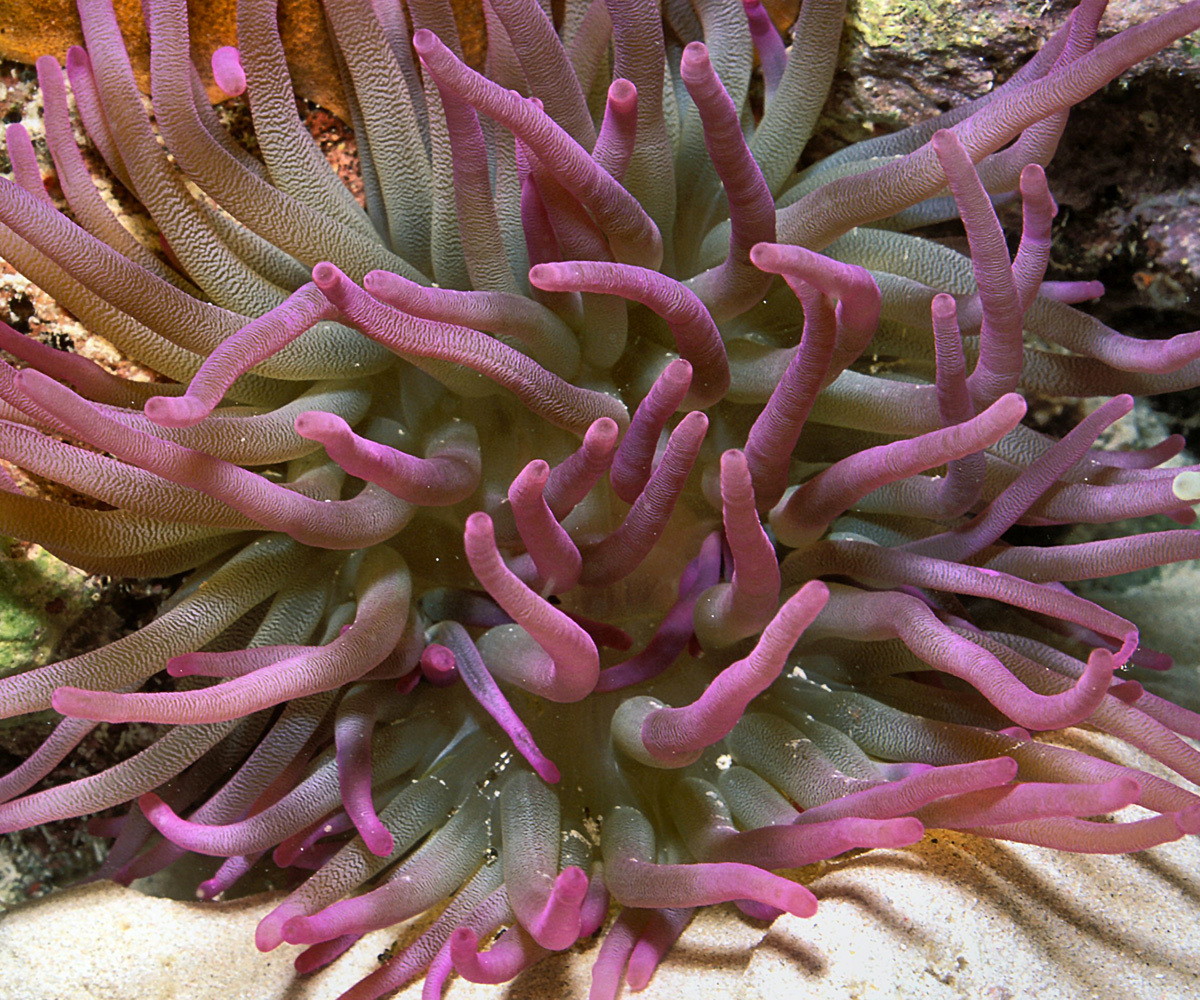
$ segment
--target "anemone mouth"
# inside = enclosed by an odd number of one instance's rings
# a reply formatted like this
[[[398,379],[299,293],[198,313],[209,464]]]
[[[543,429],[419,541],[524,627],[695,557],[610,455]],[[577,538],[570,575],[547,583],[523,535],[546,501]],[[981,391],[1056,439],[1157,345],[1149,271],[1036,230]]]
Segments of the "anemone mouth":
[[[424,972],[434,994],[451,974],[496,983],[598,931],[620,906],[595,960],[594,1000],[649,977],[696,907],[734,901],[754,917],[815,913],[813,893],[778,873],[860,848],[908,846],[934,826],[1094,854],[1132,851],[1198,832],[1200,802],[1181,785],[1030,736],[1087,723],[1151,755],[1188,781],[1200,778],[1200,719],[1115,672],[1164,665],[1131,623],[1062,584],[1197,556],[1197,533],[1184,530],[1041,548],[1008,543],[1013,525],[1111,521],[1159,513],[1188,522],[1196,470],[1160,467],[1174,445],[1112,454],[1095,442],[1144,393],[1200,383],[1197,335],[1137,343],[1069,307],[1095,287],[1043,283],[1055,206],[1039,163],[1054,152],[1069,106],[1200,23],[1194,2],[1097,44],[1101,4],[1088,1],[1012,81],[936,121],[852,147],[797,172],[832,72],[845,5],[808,0],[787,48],[759,4],[569,4],[558,23],[533,0],[489,3],[486,73],[465,65],[451,15],[436,1],[325,4],[362,156],[367,211],[342,187],[296,120],[271,1],[239,3],[239,47],[213,56],[219,85],[248,93],[262,158],[236,144],[197,95],[182,0],[148,3],[154,124],[144,114],[109,0],[80,0],[86,42],[66,62],[81,121],[104,160],[163,230],[162,257],[123,233],[81,167],[58,63],[39,60],[49,149],[63,181],[67,213],[46,194],[23,126],[7,133],[15,180],[0,180],[0,252],[127,352],[176,382],[135,387],[0,327],[0,344],[27,364],[0,367],[0,456],[105,503],[94,511],[29,497],[0,478],[0,524],[82,566],[121,574],[190,573],[156,621],[118,643],[0,682],[0,710],[10,716],[52,707],[66,717],[30,759],[0,781],[0,831],[128,804],[103,873],[128,882],[191,852],[222,860],[200,893],[219,896],[260,865],[312,871],[257,927],[259,949],[303,943],[302,969],[323,966],[365,933],[441,907],[429,928],[345,996],[378,998]],[[170,726],[153,745],[94,777],[31,792],[99,720]],[[1110,397],[1059,440],[1027,426],[1026,398],[1047,393]],[[905,230],[961,217],[971,253],[962,255]],[[1017,190],[1023,207],[1021,242],[1011,255],[991,200]],[[757,117],[749,96],[756,57],[766,97]],[[1150,815],[1098,823],[1136,803]],[[176,687],[142,689],[164,667]]]

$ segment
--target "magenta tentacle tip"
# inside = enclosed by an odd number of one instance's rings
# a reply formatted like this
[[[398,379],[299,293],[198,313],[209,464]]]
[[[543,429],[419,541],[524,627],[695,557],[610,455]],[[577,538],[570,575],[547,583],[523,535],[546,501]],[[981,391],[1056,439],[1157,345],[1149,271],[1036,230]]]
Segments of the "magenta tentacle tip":
[[[240,54],[237,48],[232,46],[223,46],[214,50],[211,60],[212,71],[215,82],[230,97],[240,96],[246,90],[246,77],[241,62]]]

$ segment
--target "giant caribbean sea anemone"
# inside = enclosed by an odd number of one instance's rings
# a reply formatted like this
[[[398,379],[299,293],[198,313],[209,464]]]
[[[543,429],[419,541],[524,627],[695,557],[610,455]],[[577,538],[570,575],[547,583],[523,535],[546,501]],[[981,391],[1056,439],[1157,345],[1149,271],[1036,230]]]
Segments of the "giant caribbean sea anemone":
[[[128,882],[195,852],[222,860],[198,891],[211,898],[270,865],[306,875],[258,927],[257,945],[306,944],[299,968],[324,966],[365,933],[435,909],[437,919],[344,996],[376,999],[423,973],[433,997],[451,973],[496,983],[608,926],[593,969],[593,1000],[644,984],[697,907],[732,901],[753,917],[814,913],[817,899],[801,882],[776,874],[856,849],[914,844],[931,827],[1091,854],[1131,852],[1200,832],[1200,799],[1176,783],[1036,737],[1082,724],[1123,740],[1189,781],[1200,781],[1200,718],[1121,675],[1126,666],[1167,667],[1131,622],[1074,593],[1066,584],[1200,556],[1200,533],[1183,528],[1066,544],[1022,544],[1013,527],[1108,523],[1165,514],[1186,525],[1200,496],[1200,467],[1162,467],[1183,445],[1173,437],[1143,450],[1105,451],[1095,441],[1142,396],[1200,384],[1200,332],[1134,341],[1074,308],[1096,285],[1044,281],[1055,207],[1044,176],[1072,105],[1200,24],[1199,1],[1097,42],[1104,0],[1084,0],[1044,48],[1005,85],[940,117],[797,168],[832,77],[844,12],[841,0],[805,0],[787,45],[757,0],[570,0],[557,19],[539,0],[488,0],[486,75],[464,64],[454,20],[442,0],[324,0],[360,152],[366,211],[345,189],[297,118],[271,0],[238,0],[238,48],[214,55],[217,81],[248,96],[258,146],[253,154],[220,127],[197,81],[183,0],[147,0],[154,120],[147,117],[109,0],[79,0],[86,43],[66,60],[80,121],[108,167],[159,227],[161,248],[139,243],[101,200],[75,143],[60,64],[39,60],[47,139],[67,207],[48,196],[23,127],[7,130],[14,180],[0,180],[0,254],[89,326],[163,379],[133,382],[0,326],[0,437],[3,460],[92,500],[86,506],[30,494],[0,473],[0,527],[94,573],[187,577],[151,625],[93,651],[0,681],[3,717],[54,709],[62,719],[31,757],[0,780],[0,831],[124,807],[97,825],[115,839],[103,873]],[[48,788],[38,785],[101,722],[157,723],[158,739],[103,772]],[[1106,397],[1061,439],[1026,422],[1027,399]],[[906,230],[961,217],[969,257]],[[1024,216],[1012,256],[992,202],[1017,197]]]

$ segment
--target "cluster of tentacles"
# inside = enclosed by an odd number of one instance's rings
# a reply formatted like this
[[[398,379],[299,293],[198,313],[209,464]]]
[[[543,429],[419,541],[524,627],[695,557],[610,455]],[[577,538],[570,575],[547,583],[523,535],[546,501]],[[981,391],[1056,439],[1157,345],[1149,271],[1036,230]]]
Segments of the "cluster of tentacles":
[[[361,156],[366,210],[344,188],[297,117],[271,0],[238,0],[239,46],[213,58],[219,84],[247,95],[259,143],[253,156],[218,124],[191,62],[184,0],[148,0],[154,121],[146,116],[109,0],[79,0],[87,49],[72,49],[65,66],[80,122],[114,177],[138,199],[163,235],[161,248],[139,244],[102,199],[76,145],[60,64],[39,60],[47,144],[67,206],[48,196],[25,128],[7,129],[14,180],[0,179],[0,253],[87,325],[164,378],[135,383],[0,326],[0,431],[0,527],[93,572],[154,577],[192,571],[152,624],[106,647],[0,681],[0,713],[61,712],[45,744],[0,781],[0,831],[132,805],[94,824],[114,842],[103,873],[128,882],[194,852],[218,859],[199,892],[212,898],[270,864],[310,873],[258,927],[258,947],[303,943],[302,970],[325,965],[364,934],[449,902],[429,928],[345,996],[377,998],[424,972],[433,997],[451,972],[495,983],[597,931],[620,904],[595,961],[593,997],[644,985],[697,906],[733,901],[754,917],[814,913],[817,899],[802,883],[774,874],[859,848],[908,846],[936,827],[1084,852],[1130,852],[1200,831],[1200,799],[1171,782],[1030,736],[1083,724],[1121,738],[1190,781],[1200,781],[1200,719],[1115,671],[1168,666],[1131,624],[1062,584],[1200,556],[1200,535],[1185,528],[1071,545],[1009,545],[1009,528],[1168,515],[1186,525],[1200,496],[1200,468],[1165,467],[1183,441],[1115,453],[1094,443],[1142,395],[1200,384],[1200,331],[1153,343],[1126,338],[1070,306],[1100,293],[1095,284],[1045,282],[1054,205],[1043,175],[1073,104],[1200,24],[1196,1],[1098,44],[1102,0],[1085,0],[1034,59],[1002,87],[941,117],[795,170],[831,81],[844,12],[841,0],[806,0],[788,46],[756,0],[600,0],[568,4],[558,25],[540,0],[488,0],[486,75],[464,64],[451,11],[439,0],[324,0]],[[162,723],[158,741],[101,773],[50,788],[38,785],[100,721]],[[1112,397],[1059,441],[1022,424],[1028,396]],[[991,198],[1018,190],[1024,209],[1020,246],[1011,258]],[[14,466],[94,499],[85,507],[23,493]],[[970,257],[904,230],[961,216]]]

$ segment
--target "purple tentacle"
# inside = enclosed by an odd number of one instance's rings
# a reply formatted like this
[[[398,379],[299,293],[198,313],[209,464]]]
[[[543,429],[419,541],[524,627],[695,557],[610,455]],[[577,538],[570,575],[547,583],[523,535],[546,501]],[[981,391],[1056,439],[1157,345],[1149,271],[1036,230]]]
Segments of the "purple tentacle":
[[[427,321],[392,310],[352,283],[336,266],[323,262],[313,269],[313,281],[357,329],[403,356],[451,361],[472,368],[508,389],[531,410],[553,424],[580,434],[595,420],[606,415],[623,427],[629,420],[624,406],[606,394],[576,387],[558,378],[507,345],[472,329]],[[369,292],[372,285],[370,274],[364,279]]]
[[[692,41],[683,50],[680,67],[681,78],[699,113],[706,147],[727,198],[731,225],[728,256],[721,264],[691,279],[690,286],[718,322],[740,315],[761,299],[771,280],[751,263],[751,248],[762,242],[773,242],[775,238],[775,208],[770,189],[746,142],[737,109],[712,65],[706,45]]]
[[[823,376],[825,386],[860,356],[875,335],[879,322],[882,298],[881,291],[869,271],[859,266],[847,264],[797,246],[763,243],[752,248],[751,258],[755,266],[766,272],[781,275],[803,301],[798,285],[811,285],[835,303],[836,341],[829,367]]]
[[[504,564],[497,550],[491,518],[477,511],[467,518],[464,534],[464,545],[470,567],[485,589],[519,626],[498,626],[487,633],[481,643],[481,652],[490,669],[506,680],[552,701],[568,702],[581,700],[594,689],[599,672],[598,652],[594,643],[584,630],[522,583]]]
[[[148,721],[190,725],[234,719],[285,701],[337,688],[358,678],[382,661],[401,640],[407,618],[411,584],[406,566],[397,554],[379,545],[369,551],[360,574],[361,594],[354,624],[328,644],[282,660],[212,687],[191,691],[136,693],[93,691],[67,686],[57,688],[52,700],[55,709],[65,715],[102,721]]]
[[[153,397],[145,403],[146,416],[162,427],[184,427],[197,425],[216,408],[236,380],[295,340],[319,322],[336,318],[336,309],[313,283],[308,283],[296,290],[282,303],[246,325],[227,338],[208,356],[192,379],[183,397]]]
[[[555,164],[554,175],[593,215],[606,234],[618,259],[655,269],[662,261],[662,240],[657,228],[636,200],[631,196],[548,116],[514,94],[503,89],[467,67],[431,32],[421,28],[413,34],[413,46],[439,85],[453,90],[465,101],[511,130],[546,163]]]
[[[829,597],[829,589],[820,581],[812,581],[787,600],[764,630],[751,653],[722,670],[696,701],[683,708],[662,707],[655,699],[632,698],[625,702],[613,716],[614,742],[639,759],[647,757],[658,767],[680,767],[695,762],[702,750],[728,735],[753,699],[763,692],[781,673],[791,649],[824,607]]]
[[[575,291],[616,295],[646,305],[666,321],[681,357],[690,362],[694,373],[688,404],[692,407],[708,407],[719,401],[728,390],[730,379],[728,360],[721,337],[711,314],[697,296],[685,286],[656,271],[627,265],[600,261],[579,260],[552,264],[536,264],[529,273],[531,284],[549,291]]]
[[[786,369],[749,431],[744,449],[751,474],[756,502],[760,510],[768,510],[776,504],[787,486],[791,455],[826,378],[836,345],[836,320],[834,308],[828,299],[807,283],[799,283],[792,287],[803,303],[804,323],[801,342],[793,352]]]
[[[719,584],[699,598],[695,617],[696,633],[702,643],[723,646],[757,633],[767,625],[778,608],[781,578],[773,544],[764,530],[757,512],[752,482],[744,452],[731,448],[720,457],[720,484],[724,533],[733,562],[731,582]]]
[[[516,477],[509,489],[508,496],[519,533],[543,583],[544,591],[548,593],[559,593],[572,589],[578,581],[582,564],[582,558],[574,542],[556,518],[546,502],[544,494],[550,473],[549,466],[543,460],[535,460],[527,465]]]
[[[585,551],[581,583],[585,586],[607,586],[625,577],[639,566],[661,536],[697,457],[708,427],[708,417],[700,411],[692,411],[686,415],[671,434],[662,460],[652,473],[645,487],[618,528],[602,540]]]
[[[331,459],[351,475],[377,485],[403,500],[421,506],[450,506],[469,498],[479,486],[481,472],[481,458],[477,432],[473,424],[457,420],[432,434],[426,445],[427,458],[417,458],[398,449],[371,441],[354,433],[342,417],[322,411],[307,411],[296,416],[295,429],[301,437],[322,443]]]
[[[219,500],[268,529],[286,532],[298,541],[315,546],[342,549],[358,548],[390,538],[411,518],[412,507],[370,484],[352,500],[323,502],[271,482],[245,468],[127,426],[39,372],[25,369],[15,377],[21,392],[50,411],[68,426],[72,435],[135,466]],[[352,510],[357,516],[346,516]]]
[[[539,776],[546,782],[557,783],[560,777],[559,768],[541,752],[532,735],[516,713],[488,670],[473,641],[462,626],[454,622],[442,622],[430,629],[430,641],[452,652],[456,672],[471,693],[513,742],[517,749]]]
[[[696,605],[705,591],[717,583],[721,566],[721,538],[715,531],[703,542],[700,554],[691,562],[681,578],[678,600],[663,618],[650,641],[642,651],[629,659],[601,671],[596,690],[600,692],[616,690],[652,679],[670,667],[688,646],[695,634]],[[771,609],[772,616],[777,605],[777,593]],[[690,582],[688,571],[694,567],[695,571]]]
[[[592,154],[597,163],[617,180],[622,180],[631,159],[636,139],[638,100],[637,90],[633,83],[623,78],[616,78],[609,86],[602,125]]]
[[[1119,396],[1110,400],[1091,414],[1020,474],[1016,480],[977,516],[966,523],[947,532],[905,546],[906,551],[937,555],[940,559],[965,560],[994,542],[1023,515],[1070,469],[1084,457],[1101,432],[1132,409],[1133,401],[1130,396]]]
[[[993,402],[982,413],[968,421],[915,437],[863,450],[837,462],[796,489],[771,515],[771,525],[782,544],[798,548],[817,540],[835,519],[874,489],[940,465],[975,454],[994,444],[1016,427],[1025,413],[1026,404],[1018,394],[1010,393]]]
[[[628,504],[633,504],[645,488],[654,468],[654,461],[662,433],[669,420],[683,404],[688,395],[692,380],[693,367],[688,360],[681,358],[669,363],[657,377],[647,394],[635,409],[630,425],[613,456],[610,474],[610,483],[617,496]]]
[[[787,62],[787,53],[782,39],[761,0],[742,0],[751,35],[762,71],[766,101],[770,103],[781,79]]]

